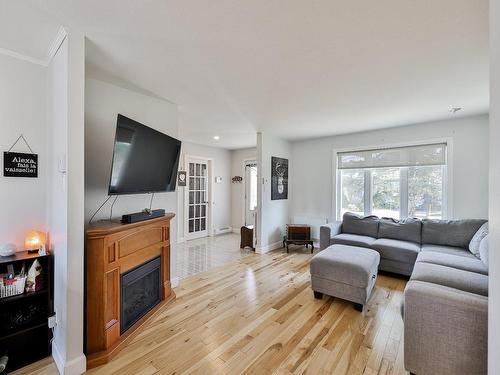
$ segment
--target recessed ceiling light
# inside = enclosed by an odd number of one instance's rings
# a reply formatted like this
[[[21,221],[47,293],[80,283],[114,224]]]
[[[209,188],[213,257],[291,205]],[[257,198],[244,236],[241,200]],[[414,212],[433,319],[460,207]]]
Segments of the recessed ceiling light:
[[[450,113],[454,114],[463,109],[461,108],[463,107],[451,107],[449,111]]]
[[[215,140],[219,140],[221,138],[217,135],[215,136],[213,136],[214,141]]]

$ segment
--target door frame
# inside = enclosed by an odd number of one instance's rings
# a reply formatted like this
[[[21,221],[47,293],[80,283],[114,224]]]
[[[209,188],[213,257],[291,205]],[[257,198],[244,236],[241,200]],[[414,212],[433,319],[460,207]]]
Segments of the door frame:
[[[214,162],[213,158],[203,156],[188,154],[183,154],[183,167],[185,171],[189,172],[189,159],[196,159],[204,161],[207,161],[207,187],[208,191],[207,194],[208,198],[207,211],[207,235],[210,237],[214,236],[213,219],[213,208],[214,202],[213,198],[214,184],[213,178]],[[189,229],[188,225],[189,217],[189,189],[187,185],[184,189],[183,225],[184,231],[183,235],[185,240],[191,240],[189,237]],[[187,184],[189,183],[189,176],[187,173]]]
[[[246,164],[249,162],[255,162],[256,165],[257,163],[257,159],[255,158],[246,158],[242,160],[242,174],[244,177],[244,185],[242,191],[242,223],[244,226],[246,223],[246,194],[247,189],[246,168]],[[257,209],[255,210],[254,223],[255,225],[255,222],[257,213]],[[255,229],[254,227],[254,231],[255,233]],[[257,183],[258,185],[258,180]]]

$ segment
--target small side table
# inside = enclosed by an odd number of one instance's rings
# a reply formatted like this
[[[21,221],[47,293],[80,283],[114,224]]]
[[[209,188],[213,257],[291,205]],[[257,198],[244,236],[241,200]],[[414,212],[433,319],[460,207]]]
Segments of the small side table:
[[[303,224],[288,224],[286,230],[286,234],[283,239],[283,245],[287,250],[287,254],[289,251],[289,244],[293,244],[300,245],[308,247],[311,246],[311,255],[314,249],[313,241],[310,234],[310,226]]]
[[[254,251],[255,249],[253,243],[253,230],[254,226],[253,225],[250,225],[246,226],[242,226],[241,229],[241,237],[240,248],[251,247]]]

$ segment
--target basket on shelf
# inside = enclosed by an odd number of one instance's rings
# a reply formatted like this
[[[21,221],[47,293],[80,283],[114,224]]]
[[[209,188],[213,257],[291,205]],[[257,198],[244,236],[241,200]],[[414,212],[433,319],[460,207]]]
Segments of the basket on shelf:
[[[25,285],[27,277],[25,276],[18,276],[15,281],[5,280],[0,279],[0,298],[4,298],[17,295],[24,293]]]

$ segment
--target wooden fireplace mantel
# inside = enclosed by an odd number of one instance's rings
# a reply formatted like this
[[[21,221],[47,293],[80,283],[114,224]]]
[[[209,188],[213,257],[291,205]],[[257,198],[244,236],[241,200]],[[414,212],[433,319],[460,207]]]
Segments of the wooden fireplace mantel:
[[[131,224],[104,222],[97,223],[89,227],[86,234],[86,299],[85,344],[87,359],[87,368],[95,367],[106,363],[138,333],[139,328],[161,307],[175,298],[170,281],[170,221],[176,214],[169,213],[164,217]],[[156,257],[161,257],[161,302],[152,310],[122,334],[120,334],[120,282],[122,274]]]

